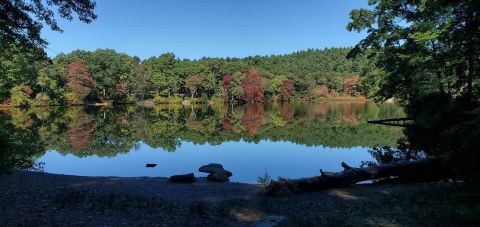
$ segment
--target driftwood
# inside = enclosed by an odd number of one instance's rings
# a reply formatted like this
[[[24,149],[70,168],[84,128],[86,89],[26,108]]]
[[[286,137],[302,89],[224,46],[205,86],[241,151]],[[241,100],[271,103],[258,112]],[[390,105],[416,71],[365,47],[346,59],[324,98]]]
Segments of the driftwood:
[[[318,191],[333,188],[345,187],[363,181],[390,178],[400,179],[404,182],[409,182],[430,181],[439,180],[445,177],[445,160],[440,156],[435,158],[431,158],[412,161],[402,161],[386,164],[369,166],[364,168],[355,168],[350,166],[343,162],[341,164],[345,171],[337,173],[324,172],[320,170],[321,175],[316,177],[297,179],[284,179],[279,177],[278,181],[271,181],[266,187],[266,194],[278,195],[310,191]]]

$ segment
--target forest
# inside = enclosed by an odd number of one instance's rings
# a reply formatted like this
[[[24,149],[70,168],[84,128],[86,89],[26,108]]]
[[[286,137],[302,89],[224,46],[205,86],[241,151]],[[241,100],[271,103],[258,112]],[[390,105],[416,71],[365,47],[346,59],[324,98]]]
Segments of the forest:
[[[449,1],[412,1],[374,0],[369,2],[370,7],[350,10],[350,23],[346,24],[346,30],[353,32],[366,32],[366,36],[352,48],[313,49],[284,55],[256,56],[241,58],[204,58],[195,60],[179,59],[171,52],[144,60],[108,49],[100,49],[92,52],[79,50],[49,58],[44,50],[48,42],[42,38],[40,32],[45,25],[56,31],[61,31],[53,15],[52,4],[59,7],[61,18],[70,19],[77,14],[80,21],[90,23],[96,19],[95,3],[90,1],[65,1],[72,3],[63,5],[59,2],[41,3],[3,1],[0,9],[8,16],[0,18],[2,23],[0,40],[0,102],[4,106],[30,106],[140,103],[146,100],[153,104],[178,103],[184,100],[207,103],[242,103],[308,101],[330,96],[362,96],[385,100],[393,97],[405,108],[407,116],[415,120],[415,125],[404,130],[410,150],[423,150],[431,156],[447,157],[447,166],[460,178],[479,178],[478,161],[480,109],[480,6],[478,1],[465,0]]]
[[[150,100],[156,104],[179,103],[184,99],[196,103],[207,103],[212,102],[221,103],[288,102],[311,101],[328,97],[346,96],[357,97],[372,97],[380,87],[381,72],[373,67],[373,62],[364,55],[354,60],[345,58],[351,48],[329,48],[321,50],[314,49],[283,55],[257,56],[242,58],[202,58],[197,60],[179,59],[172,52],[143,60],[111,49],[100,49],[93,51],[77,50],[67,54],[60,54],[51,59],[47,57],[42,49],[23,47],[19,45],[11,44],[0,57],[0,102],[7,106],[33,106],[78,105],[96,103],[130,104]]]
[[[478,226],[480,209],[480,0],[406,0],[330,1],[304,1],[202,1],[201,6],[170,1],[121,2],[86,0],[0,0],[0,192],[0,222],[9,225],[108,225],[275,226]],[[347,159],[356,153],[346,152],[334,173],[317,163],[310,177],[269,179],[268,171],[257,179],[261,185],[228,183],[227,165],[212,158],[201,161],[218,167],[204,180],[187,185],[160,179],[91,177],[80,172],[74,176],[44,173],[39,158],[54,150],[64,157],[44,165],[63,165],[66,156],[108,158],[147,148],[162,152],[177,152],[182,145],[196,145],[190,150],[195,151],[203,144],[214,146],[227,142],[240,151],[246,151],[239,141],[257,145],[251,152],[277,148],[261,146],[262,141],[291,143],[319,147],[361,148],[374,158],[355,164]],[[58,40],[47,34],[64,31],[69,34],[61,37],[70,44],[62,47],[50,46],[46,38],[57,44]],[[304,163],[298,162],[292,167],[279,166],[289,171],[301,170]],[[189,56],[206,56],[198,59],[184,59],[165,49]],[[256,160],[266,163],[280,156],[276,153]],[[143,169],[152,164],[145,155],[138,166]],[[284,53],[281,55],[249,56],[241,53]],[[401,120],[409,124],[386,125],[378,122]],[[51,47],[65,52],[47,56],[46,49]],[[127,53],[105,48],[113,46],[136,51]],[[222,183],[207,182],[215,175],[223,176]],[[225,46],[219,45],[218,39],[234,38]],[[287,158],[297,156],[296,150],[285,146],[289,151]],[[227,148],[225,152],[233,162],[239,162]],[[98,41],[113,39],[123,44],[103,43]],[[146,40],[142,50],[135,45],[138,40]],[[146,50],[147,57],[132,56]],[[216,48],[229,49],[222,52],[210,52]],[[125,168],[122,164],[102,168]],[[202,46],[202,37],[212,43]],[[67,26],[59,20],[75,21]],[[337,32],[338,26],[351,35]],[[222,53],[238,54],[229,58]],[[154,171],[161,172],[160,164]]]

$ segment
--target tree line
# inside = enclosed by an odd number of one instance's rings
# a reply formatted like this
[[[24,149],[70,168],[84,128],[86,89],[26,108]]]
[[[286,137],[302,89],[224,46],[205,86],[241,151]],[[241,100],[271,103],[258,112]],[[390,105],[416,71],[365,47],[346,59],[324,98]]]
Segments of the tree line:
[[[87,103],[133,103],[150,100],[156,103],[179,103],[183,100],[189,100],[193,102],[220,102],[237,103],[307,101],[333,96],[371,96],[378,90],[380,81],[379,72],[373,66],[373,62],[364,55],[355,60],[345,58],[351,48],[312,49],[284,55],[260,56],[241,58],[202,58],[197,60],[179,59],[172,53],[167,53],[144,60],[108,49],[99,49],[95,51],[77,50],[67,54],[60,54],[53,58],[47,58],[41,48],[27,48],[21,45],[11,44],[0,58],[0,101],[6,105],[21,106],[77,105]]]

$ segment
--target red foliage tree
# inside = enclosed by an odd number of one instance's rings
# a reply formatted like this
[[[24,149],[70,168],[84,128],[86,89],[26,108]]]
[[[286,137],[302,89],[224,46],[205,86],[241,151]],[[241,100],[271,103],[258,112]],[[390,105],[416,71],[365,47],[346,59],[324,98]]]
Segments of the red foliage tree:
[[[352,77],[344,79],[343,82],[343,89],[345,94],[348,95],[355,96],[358,94],[357,89],[358,91],[359,77],[358,75],[353,75]]]
[[[287,101],[291,99],[295,91],[294,82],[295,81],[289,80],[285,80],[280,87],[280,94],[279,94],[281,99]]]
[[[223,95],[225,102],[228,102],[230,98],[231,94],[231,90],[233,86],[231,82],[233,79],[233,78],[232,74],[227,74],[223,77],[222,81],[223,91]]]
[[[316,86],[313,90],[312,92],[314,96],[323,97],[327,97],[329,93],[328,87],[324,85],[320,85],[322,86]]]
[[[79,99],[84,100],[88,96],[95,84],[95,82],[92,77],[89,70],[87,65],[82,61],[74,61],[69,64],[68,68],[67,85],[75,94]]]
[[[245,74],[245,79],[243,80],[241,85],[244,91],[244,94],[242,98],[244,102],[248,103],[261,102],[263,101],[263,98],[266,86],[265,80],[259,75],[256,69],[257,68],[251,67]]]

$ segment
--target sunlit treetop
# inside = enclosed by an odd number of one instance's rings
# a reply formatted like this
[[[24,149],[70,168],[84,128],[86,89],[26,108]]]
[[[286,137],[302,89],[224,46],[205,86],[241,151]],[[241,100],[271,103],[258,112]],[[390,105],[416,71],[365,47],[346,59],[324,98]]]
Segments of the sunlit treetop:
[[[369,50],[377,56],[377,66],[388,73],[381,95],[387,98],[393,96],[412,101],[412,97],[420,97],[435,94],[455,94],[471,100],[475,97],[474,92],[475,81],[479,79],[480,63],[480,1],[476,0],[370,0],[371,9],[359,9],[351,11],[350,16],[352,21],[346,26],[349,31],[367,31],[367,36],[348,54],[352,57]]]

